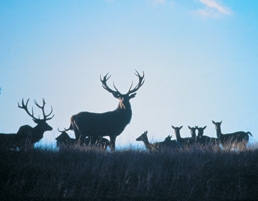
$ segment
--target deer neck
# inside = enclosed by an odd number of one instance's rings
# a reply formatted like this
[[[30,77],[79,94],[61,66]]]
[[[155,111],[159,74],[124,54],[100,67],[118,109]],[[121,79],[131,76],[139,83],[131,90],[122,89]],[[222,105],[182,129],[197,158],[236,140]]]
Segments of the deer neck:
[[[33,141],[38,141],[43,138],[43,134],[44,132],[41,127],[42,126],[38,125],[34,127],[33,130],[33,137],[32,135]]]
[[[221,129],[219,126],[218,128],[216,128],[217,137],[220,138],[222,136]]]
[[[180,135],[180,133],[176,132],[175,133],[177,140],[178,141],[180,141],[182,139]]]
[[[132,115],[132,113],[131,106],[129,101],[121,101],[120,99],[118,106],[116,110],[120,115],[122,115],[126,122],[129,123],[131,119]]]

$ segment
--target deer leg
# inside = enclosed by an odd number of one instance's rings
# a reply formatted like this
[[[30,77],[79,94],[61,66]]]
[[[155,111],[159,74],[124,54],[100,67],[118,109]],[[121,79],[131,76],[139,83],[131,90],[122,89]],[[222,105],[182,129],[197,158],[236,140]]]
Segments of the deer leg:
[[[115,151],[115,141],[117,136],[110,136],[110,147],[111,151]]]

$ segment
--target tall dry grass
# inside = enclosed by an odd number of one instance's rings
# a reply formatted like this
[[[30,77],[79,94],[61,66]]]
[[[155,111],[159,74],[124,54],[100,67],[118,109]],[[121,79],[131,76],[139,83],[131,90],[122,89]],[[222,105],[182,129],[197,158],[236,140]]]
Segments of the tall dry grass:
[[[149,153],[144,151],[134,150],[123,150],[112,153],[87,149],[83,149],[70,148],[58,151],[37,149],[25,152],[1,151],[0,156],[0,199],[25,200],[31,199],[52,200],[138,200],[144,199],[149,200],[258,200],[258,150],[254,149],[238,152],[223,151],[219,149],[211,149],[197,148],[185,150],[167,151],[156,153]]]

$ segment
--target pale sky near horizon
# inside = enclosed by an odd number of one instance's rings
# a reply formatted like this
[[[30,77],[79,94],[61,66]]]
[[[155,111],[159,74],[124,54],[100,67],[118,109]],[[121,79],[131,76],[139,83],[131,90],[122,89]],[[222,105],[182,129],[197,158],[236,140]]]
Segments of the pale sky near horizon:
[[[29,107],[33,107],[36,115],[42,115],[33,102],[35,98],[41,104],[41,98],[45,98],[47,112],[53,107],[55,117],[48,122],[54,130],[45,134],[40,144],[55,143],[55,139],[59,134],[57,129],[68,128],[71,115],[81,111],[102,112],[113,110],[117,107],[119,101],[102,88],[99,78],[109,72],[112,75],[108,82],[110,86],[114,83],[122,93],[126,93],[132,82],[136,84],[138,80],[134,73],[135,69],[145,73],[145,83],[131,102],[133,114],[131,122],[117,139],[117,146],[143,146],[134,140],[147,129],[150,142],[163,140],[167,135],[174,135],[171,126],[183,126],[181,137],[191,136],[187,126],[206,126],[205,135],[215,137],[215,129],[211,121],[222,121],[222,132],[227,133],[241,130],[250,131],[254,136],[249,138],[251,142],[258,142],[258,56],[258,1],[248,0],[132,0],[128,1],[116,0],[75,1],[61,0],[23,0],[0,0],[0,115],[0,133],[12,133],[17,131],[22,124],[36,125],[31,118],[16,105],[23,99],[30,99]]]

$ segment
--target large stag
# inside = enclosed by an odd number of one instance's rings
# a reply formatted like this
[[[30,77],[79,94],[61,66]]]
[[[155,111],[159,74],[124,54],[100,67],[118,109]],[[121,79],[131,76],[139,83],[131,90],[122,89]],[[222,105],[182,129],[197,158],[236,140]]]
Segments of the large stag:
[[[215,126],[216,131],[218,140],[222,145],[224,148],[229,149],[233,148],[246,149],[246,146],[249,140],[249,135],[253,135],[249,132],[240,131],[228,134],[222,134],[221,129],[221,125],[222,121],[220,122],[216,122],[212,121],[212,122]]]
[[[136,93],[139,89],[144,83],[144,71],[142,77],[137,71],[135,73],[139,80],[138,84],[132,89],[132,84],[126,94],[120,93],[113,83],[114,90],[107,86],[107,81],[110,77],[107,73],[102,80],[100,76],[100,80],[104,89],[111,93],[115,98],[119,99],[119,103],[117,108],[113,111],[102,113],[81,112],[71,117],[70,126],[67,130],[74,130],[76,139],[82,143],[86,136],[96,137],[103,136],[110,136],[110,148],[112,151],[115,150],[115,141],[117,136],[120,135],[130,121],[132,116],[132,112],[129,100],[135,97]]]
[[[29,145],[30,146],[32,147],[34,144],[43,138],[43,135],[45,131],[51,131],[52,129],[53,128],[49,125],[48,125],[46,121],[50,120],[55,116],[53,115],[52,114],[53,110],[51,106],[51,110],[49,114],[45,114],[45,109],[44,111],[45,103],[46,105],[44,98],[43,100],[43,104],[41,107],[35,100],[34,103],[35,103],[37,107],[41,109],[43,114],[43,119],[37,118],[35,118],[33,108],[31,114],[28,109],[28,105],[29,99],[28,99],[25,104],[23,98],[22,100],[22,104],[21,106],[18,102],[18,107],[25,110],[26,112],[33,120],[37,125],[34,127],[28,126],[30,125],[25,125],[20,127],[17,133],[17,135],[24,136],[28,139]]]

